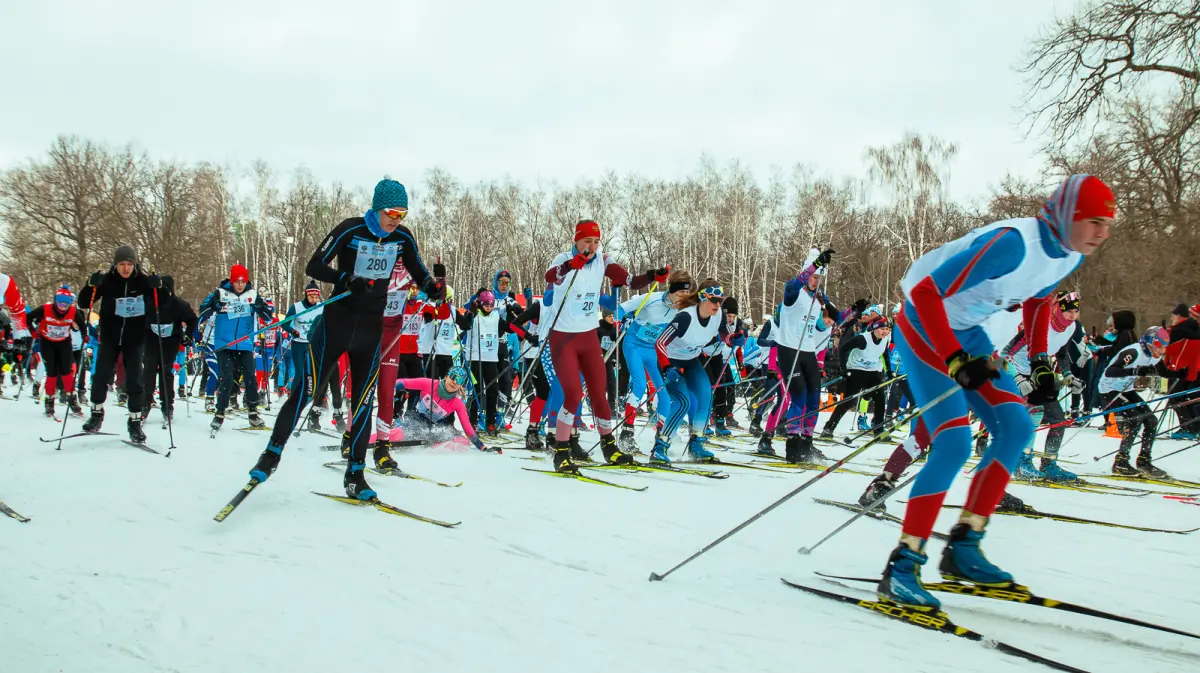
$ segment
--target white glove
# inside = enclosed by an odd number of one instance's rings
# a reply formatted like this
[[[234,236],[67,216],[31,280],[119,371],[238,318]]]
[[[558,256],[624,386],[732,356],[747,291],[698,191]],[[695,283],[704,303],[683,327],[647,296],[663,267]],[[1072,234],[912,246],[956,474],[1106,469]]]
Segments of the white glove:
[[[1026,376],[1018,374],[1014,378],[1018,386],[1019,393],[1024,397],[1027,397],[1035,389],[1032,383]]]
[[[1063,385],[1069,388],[1072,395],[1077,395],[1081,394],[1085,387],[1085,385],[1083,381],[1077,377],[1068,374],[1063,380]]]

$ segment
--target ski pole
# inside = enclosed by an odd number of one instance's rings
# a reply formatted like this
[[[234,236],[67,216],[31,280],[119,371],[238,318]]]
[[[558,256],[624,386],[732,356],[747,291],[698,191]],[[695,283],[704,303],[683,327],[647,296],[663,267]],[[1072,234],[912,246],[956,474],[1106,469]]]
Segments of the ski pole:
[[[1160,461],[1166,458],[1193,448],[1200,446],[1200,440],[1187,446],[1172,452],[1156,458]]]
[[[724,383],[716,386],[716,388],[722,388],[730,386],[734,386],[743,384],[756,382],[768,378],[765,376],[743,379],[740,381]]]
[[[304,310],[270,324],[215,349],[218,352],[229,348],[241,342],[256,336],[264,332],[289,323],[301,316],[339,300],[351,294],[351,290],[347,290],[342,293],[317,304]]]
[[[166,377],[167,368],[164,359],[164,354],[162,348],[162,334],[155,334],[159,358],[159,369],[158,373],[160,393],[165,403],[171,396],[173,386],[169,383]],[[169,431],[170,446],[166,453],[166,458],[170,457],[175,445],[173,437],[173,405],[170,413],[166,414],[168,433]],[[155,325],[161,325],[159,318],[159,303],[157,293],[157,288],[152,290],[154,301]]]
[[[821,479],[827,476],[880,440],[876,438],[866,443],[787,494],[720,537],[669,570],[662,574],[652,572],[649,577],[649,581],[660,581],[750,525],[791,498],[808,488]],[[909,417],[895,422],[893,428],[920,416],[949,397],[962,391],[961,387],[954,385],[926,404],[914,410]]]
[[[872,502],[869,506],[862,508],[850,518],[811,546],[806,547],[802,547],[797,550],[801,555],[809,555],[815,550],[827,541],[848,527],[864,515],[868,515],[879,507],[892,495],[898,492],[904,487],[914,480],[919,473],[919,471],[910,476],[886,494]]]

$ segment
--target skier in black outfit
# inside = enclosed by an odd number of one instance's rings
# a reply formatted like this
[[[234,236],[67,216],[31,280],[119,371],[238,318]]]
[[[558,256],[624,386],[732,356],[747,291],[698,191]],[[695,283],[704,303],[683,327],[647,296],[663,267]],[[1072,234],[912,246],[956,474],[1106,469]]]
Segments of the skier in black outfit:
[[[349,290],[350,296],[327,305],[309,332],[312,368],[294,381],[289,396],[280,411],[268,445],[250,472],[251,480],[264,481],[277,469],[283,448],[319,382],[330,375],[342,353],[348,354],[352,382],[351,454],[343,481],[348,496],[362,500],[376,500],[376,492],[364,481],[365,456],[370,430],[376,377],[379,369],[384,310],[387,302],[388,281],[394,270],[405,270],[433,301],[443,297],[445,269],[437,263],[431,276],[422,263],[414,236],[400,223],[407,216],[408,198],[403,184],[386,178],[375,186],[371,209],[362,217],[348,218],[328,233],[306,266],[305,274],[319,281],[334,284],[333,297]],[[337,268],[329,266],[336,258]]]
[[[196,333],[198,325],[198,317],[188,302],[175,295],[173,278],[167,276],[162,278],[162,288],[152,291],[149,301],[149,317],[152,321],[144,348],[143,371],[143,387],[152,394],[155,387],[155,375],[160,375],[157,382],[161,403],[161,410],[164,419],[172,418],[175,390],[172,384],[174,376],[172,366],[180,348],[190,344],[192,335]],[[149,416],[149,404],[142,411],[143,421]]]
[[[104,403],[113,377],[118,356],[122,357],[125,370],[124,391],[128,397],[127,406],[128,410],[127,429],[131,442],[142,443],[146,438],[142,426],[143,389],[141,372],[142,352],[148,327],[147,313],[152,312],[152,291],[162,286],[161,277],[146,275],[137,264],[136,252],[131,246],[123,245],[115,250],[112,267],[106,272],[97,271],[90,276],[78,299],[78,307],[91,310],[96,302],[100,302],[99,342],[91,392],[91,416],[83,425],[84,432],[99,432],[104,418]]]

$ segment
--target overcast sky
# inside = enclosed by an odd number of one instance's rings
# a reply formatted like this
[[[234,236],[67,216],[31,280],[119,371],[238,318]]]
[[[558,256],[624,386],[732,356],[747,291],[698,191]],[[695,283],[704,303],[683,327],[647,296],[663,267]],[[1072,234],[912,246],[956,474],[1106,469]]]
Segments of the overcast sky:
[[[57,134],[76,134],[114,144],[132,142],[156,156],[189,161],[205,160],[243,168],[258,157],[285,173],[303,164],[321,180],[368,187],[384,173],[415,184],[436,164],[468,182],[502,176],[570,182],[611,169],[667,179],[692,172],[703,152],[722,162],[739,158],[760,175],[801,161],[828,175],[862,174],[865,146],[895,143],[909,129],[955,142],[961,150],[952,170],[951,193],[958,198],[979,198],[1008,171],[1031,174],[1038,169],[1037,141],[1024,139],[1019,110],[1024,84],[1016,70],[1029,39],[1051,18],[1074,7],[1073,1],[1009,0],[998,2],[861,0],[615,1],[588,3],[529,1],[301,0],[58,2],[0,2],[0,169],[42,154]]]

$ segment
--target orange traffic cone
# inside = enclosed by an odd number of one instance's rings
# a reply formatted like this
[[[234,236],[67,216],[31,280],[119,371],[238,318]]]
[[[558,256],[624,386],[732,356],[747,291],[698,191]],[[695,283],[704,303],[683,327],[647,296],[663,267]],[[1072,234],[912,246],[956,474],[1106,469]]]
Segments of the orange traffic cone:
[[[1106,416],[1107,421],[1105,433],[1105,437],[1118,438],[1119,440],[1122,436],[1115,422],[1113,413]]]

